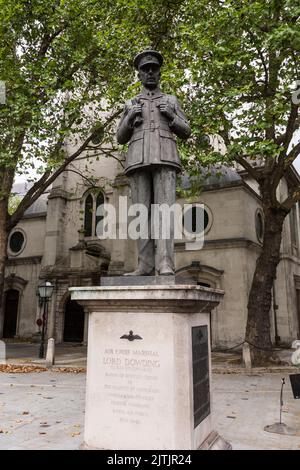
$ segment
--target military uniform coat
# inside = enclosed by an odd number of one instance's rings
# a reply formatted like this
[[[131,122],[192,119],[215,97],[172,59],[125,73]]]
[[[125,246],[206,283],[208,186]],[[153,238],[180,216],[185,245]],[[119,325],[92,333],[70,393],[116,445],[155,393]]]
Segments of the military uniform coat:
[[[162,93],[160,89],[158,88],[152,91],[144,89],[140,94],[125,103],[124,111],[117,132],[117,139],[120,144],[129,143],[125,166],[125,173],[129,173],[136,169],[146,167],[152,165],[166,165],[174,167],[177,171],[181,171],[181,165],[178,153],[174,134],[181,138],[185,139],[189,137],[191,130],[186,118],[175,96]],[[171,122],[160,112],[159,105],[164,102],[168,102],[175,114],[174,118]],[[129,112],[132,106],[139,103],[142,107],[142,118],[138,115],[131,125],[129,121]]]

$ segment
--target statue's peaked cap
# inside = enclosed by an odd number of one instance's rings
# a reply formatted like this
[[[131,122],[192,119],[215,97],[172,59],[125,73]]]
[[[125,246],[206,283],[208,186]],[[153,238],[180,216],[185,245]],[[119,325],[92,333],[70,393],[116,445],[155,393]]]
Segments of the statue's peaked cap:
[[[160,66],[162,66],[163,62],[163,58],[161,54],[158,52],[154,50],[145,50],[140,53],[136,55],[133,62],[136,69],[138,70],[140,66],[144,65],[148,63],[154,63]]]

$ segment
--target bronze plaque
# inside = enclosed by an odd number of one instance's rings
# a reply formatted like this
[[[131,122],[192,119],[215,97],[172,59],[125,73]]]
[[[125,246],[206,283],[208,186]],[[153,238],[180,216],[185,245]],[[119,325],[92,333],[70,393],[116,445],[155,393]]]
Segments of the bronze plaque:
[[[210,414],[210,394],[209,371],[208,333],[208,329],[207,326],[200,326],[196,327],[192,327],[192,352],[193,374],[193,391],[194,413],[194,429]]]
[[[300,374],[291,374],[289,375],[293,394],[295,399],[300,399]]]

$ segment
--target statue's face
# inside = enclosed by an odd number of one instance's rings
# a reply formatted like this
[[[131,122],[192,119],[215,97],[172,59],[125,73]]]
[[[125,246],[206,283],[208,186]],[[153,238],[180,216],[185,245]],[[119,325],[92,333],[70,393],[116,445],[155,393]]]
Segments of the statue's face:
[[[154,63],[147,63],[139,68],[138,76],[144,87],[148,89],[155,89],[158,85],[160,78],[160,66]]]

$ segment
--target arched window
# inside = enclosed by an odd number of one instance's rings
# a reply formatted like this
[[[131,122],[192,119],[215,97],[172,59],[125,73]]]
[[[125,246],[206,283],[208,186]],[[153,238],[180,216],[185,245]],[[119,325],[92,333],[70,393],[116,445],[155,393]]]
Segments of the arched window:
[[[104,197],[102,193],[100,193],[97,195],[96,202],[96,208],[95,225],[95,229],[97,228],[97,224],[103,219],[103,215],[97,215],[97,209],[103,205],[104,203]]]
[[[92,236],[93,214],[93,198],[91,194],[89,194],[86,198],[85,203],[85,207],[84,224],[85,236]]]
[[[259,208],[256,212],[255,217],[255,223],[256,233],[258,240],[261,243],[263,241],[264,231],[264,220],[262,212]]]
[[[96,235],[96,229],[98,222],[104,217],[96,214],[98,207],[104,204],[104,194],[100,191],[87,194],[84,203],[84,225],[85,237],[91,237]]]

